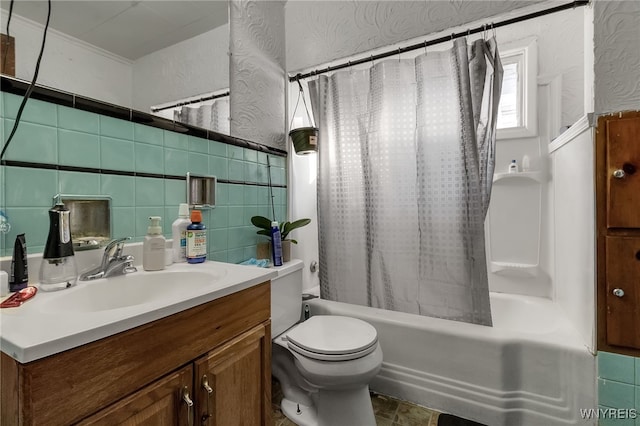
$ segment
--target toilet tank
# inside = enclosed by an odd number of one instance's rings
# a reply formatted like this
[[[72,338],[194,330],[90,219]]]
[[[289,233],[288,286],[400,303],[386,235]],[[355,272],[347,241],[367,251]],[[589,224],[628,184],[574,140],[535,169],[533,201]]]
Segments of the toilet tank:
[[[278,272],[278,276],[271,280],[271,329],[272,339],[280,334],[295,324],[300,321],[301,309],[302,287],[302,269],[304,265],[304,261],[297,259],[293,259],[279,267],[272,268]]]

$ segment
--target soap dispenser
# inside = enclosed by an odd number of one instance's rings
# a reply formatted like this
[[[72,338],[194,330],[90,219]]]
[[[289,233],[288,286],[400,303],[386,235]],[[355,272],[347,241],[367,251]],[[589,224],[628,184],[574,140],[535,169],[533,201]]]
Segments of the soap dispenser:
[[[148,227],[148,231],[143,243],[143,269],[146,271],[155,271],[164,269],[165,265],[165,253],[166,241],[162,233],[162,227],[160,226],[161,216],[149,216],[150,224]]]
[[[74,253],[70,230],[70,211],[60,202],[53,207],[49,211],[50,226],[39,274],[39,288],[44,291],[58,290],[67,288],[75,285],[77,278],[77,266]]]

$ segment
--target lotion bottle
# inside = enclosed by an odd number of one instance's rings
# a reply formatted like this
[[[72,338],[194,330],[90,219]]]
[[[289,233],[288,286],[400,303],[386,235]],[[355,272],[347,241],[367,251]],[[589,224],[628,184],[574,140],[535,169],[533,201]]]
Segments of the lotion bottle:
[[[172,257],[174,263],[185,262],[187,261],[186,254],[186,234],[187,228],[191,223],[189,216],[189,211],[188,204],[182,202],[179,206],[178,218],[172,223]]]
[[[147,234],[143,243],[143,269],[147,271],[155,271],[164,269],[165,265],[165,251],[166,241],[162,233],[162,228],[160,225],[161,217],[157,216],[151,216]]]

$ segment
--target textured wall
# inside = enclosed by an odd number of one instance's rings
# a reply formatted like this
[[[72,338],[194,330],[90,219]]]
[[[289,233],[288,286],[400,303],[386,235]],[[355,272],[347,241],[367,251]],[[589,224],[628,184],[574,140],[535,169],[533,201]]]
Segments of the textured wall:
[[[232,0],[230,4],[230,24],[231,28],[230,89],[232,94],[230,102],[231,124],[231,135],[265,144],[274,148],[286,149],[285,128],[285,40],[284,1]]]
[[[298,70],[406,40],[505,12],[536,3],[535,1],[450,1],[288,1],[287,6],[287,70],[292,71]]]
[[[595,112],[600,113],[640,109],[640,1],[613,1],[597,0],[594,5],[595,85]]]
[[[147,55],[135,61],[133,65],[133,108],[142,111],[148,112],[150,106],[228,88],[229,84],[229,62],[228,58],[229,44],[229,25],[227,24],[205,33]]]

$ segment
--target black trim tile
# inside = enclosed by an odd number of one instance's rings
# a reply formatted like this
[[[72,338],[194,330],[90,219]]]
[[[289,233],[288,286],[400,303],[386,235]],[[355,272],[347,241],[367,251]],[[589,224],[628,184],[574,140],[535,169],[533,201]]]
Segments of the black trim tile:
[[[11,160],[7,160],[3,159],[0,163],[0,165],[4,166],[15,167],[33,168],[53,170],[58,170],[58,165],[45,163],[27,162]]]
[[[73,101],[74,95],[69,93],[42,86],[36,85],[33,90],[30,98],[48,102],[69,107],[73,107]],[[13,94],[20,96],[24,96],[30,84],[24,81],[11,79],[4,76],[2,76],[0,80],[0,87],[1,91]]]
[[[133,110],[131,112],[131,121],[135,123],[141,124],[166,130],[174,131],[174,122],[165,118],[152,115],[152,114],[142,112]]]
[[[104,169],[100,169],[100,174],[105,174],[123,176],[135,176],[135,172],[119,170]]]
[[[90,98],[79,96],[75,96],[75,108],[78,109],[123,120],[130,121],[131,113],[131,109],[111,104],[96,101]]]
[[[83,167],[74,166],[58,165],[57,167],[59,171],[67,171],[76,172],[91,173],[100,174],[100,169]]]
[[[181,123],[174,123],[176,127],[180,127],[181,129],[180,133],[186,134],[186,135],[200,138],[207,139],[208,131],[205,129],[194,126],[189,124]]]
[[[147,173],[141,172],[136,172],[135,175],[137,177],[153,178],[164,179],[166,175],[162,174]]]

